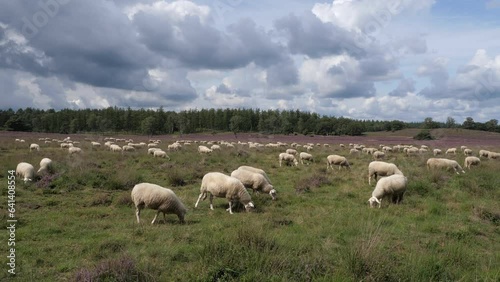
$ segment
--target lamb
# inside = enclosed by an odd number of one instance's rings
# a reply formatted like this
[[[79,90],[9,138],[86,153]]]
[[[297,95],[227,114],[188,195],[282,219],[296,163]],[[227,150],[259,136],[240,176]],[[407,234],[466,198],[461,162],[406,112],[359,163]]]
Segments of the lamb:
[[[377,181],[377,177],[380,176],[389,176],[394,174],[398,174],[403,175],[403,174],[395,164],[379,161],[371,161],[368,167],[368,175],[369,185],[371,185],[371,181],[372,177]]]
[[[470,171],[471,166],[479,166],[481,162],[481,160],[477,157],[471,156],[469,156],[465,158],[464,163],[464,167],[468,168]]]
[[[457,155],[456,154],[456,150],[458,149],[454,148],[449,148],[445,153],[446,155],[451,154]]]
[[[68,150],[69,154],[72,155],[76,153],[77,154],[81,154],[83,151],[82,152],[81,148],[77,147],[69,147]]]
[[[368,201],[372,209],[377,203],[379,208],[381,207],[381,202],[384,197],[391,197],[392,203],[398,204],[403,200],[403,196],[406,190],[407,186],[407,177],[401,174],[394,174],[389,176],[381,178],[377,183],[375,188],[372,193],[372,197]]]
[[[305,152],[301,152],[299,155],[300,160],[303,165],[305,160],[307,163],[308,164],[313,162],[314,160],[313,156],[310,154]]]
[[[170,158],[166,153],[166,152],[161,150],[157,150],[153,152],[153,156],[156,158],[157,157],[164,158],[168,158],[166,159],[170,160]]]
[[[264,170],[250,166],[241,166],[237,168],[241,170],[246,170],[263,175],[268,182],[268,183],[272,184],[271,180],[269,178]]]
[[[30,164],[25,162],[22,162],[18,164],[16,168],[16,176],[22,178],[25,183],[28,181],[33,181],[33,180],[35,176],[35,171],[33,165]]]
[[[201,200],[205,200],[208,194],[210,194],[210,209],[214,211],[213,204],[213,197],[225,197],[229,203],[229,207],[227,210],[231,214],[233,214],[232,209],[233,202],[238,201],[243,204],[247,212],[254,208],[255,208],[250,195],[241,181],[233,177],[217,172],[209,172],[203,177],[200,189],[200,194],[194,208],[196,208]]]
[[[267,180],[262,174],[254,172],[244,169],[238,169],[231,172],[231,177],[233,177],[240,180],[245,187],[253,190],[253,192],[261,192],[268,193],[272,198],[272,200],[276,200],[276,191],[273,186]]]
[[[147,183],[139,183],[132,188],[131,195],[132,200],[136,208],[136,214],[137,222],[140,223],[140,211],[144,208],[148,208],[158,211],[150,224],[154,224],[159,213],[162,212],[164,216],[164,221],[166,221],[166,213],[177,215],[180,223],[185,223],[184,219],[187,209],[181,201],[171,189],[165,188],[155,184]]]
[[[201,145],[199,146],[198,147],[198,152],[201,154],[208,154],[212,153],[212,149],[209,149],[208,147]]]
[[[40,162],[40,167],[38,171],[37,172],[38,175],[41,175],[50,172],[52,172],[53,169],[52,160],[48,158],[43,158]]]
[[[33,150],[39,151],[40,150],[40,146],[38,144],[34,143],[33,143],[31,144],[30,145],[30,152]]]
[[[462,171],[462,173],[466,173],[458,163],[457,161],[443,158],[429,158],[427,161],[427,167],[428,169],[439,168],[444,168],[448,169],[453,168],[456,173],[459,174],[459,171]]]
[[[338,165],[340,171],[341,167],[345,167],[350,168],[350,165],[348,161],[344,156],[334,155],[331,155],[327,156],[327,170],[329,167],[333,169],[333,165]]]
[[[294,155],[286,153],[280,153],[279,156],[279,162],[280,168],[282,165],[283,160],[287,165],[291,165],[292,161],[295,166],[299,165],[298,164],[298,162]]]

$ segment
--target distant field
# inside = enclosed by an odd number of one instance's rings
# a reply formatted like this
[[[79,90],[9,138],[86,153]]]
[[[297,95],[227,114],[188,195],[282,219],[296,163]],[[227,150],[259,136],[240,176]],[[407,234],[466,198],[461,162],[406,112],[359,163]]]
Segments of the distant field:
[[[371,146],[403,144],[428,145],[430,149],[467,146],[477,155],[480,148],[500,152],[500,134],[462,130],[439,129],[430,132],[439,139],[431,141],[416,141],[411,138],[421,130],[373,133],[358,137],[336,136],[275,136],[255,134],[208,134],[164,136],[152,136],[163,141],[159,146],[167,151],[167,145],[177,140],[276,143],[320,143],[310,152],[316,159],[310,166],[282,167],[278,166],[278,154],[290,147],[249,149],[247,145],[240,145],[207,155],[200,155],[196,149],[198,144],[185,145],[180,151],[167,152],[171,159],[158,159],[146,154],[146,149],[120,154],[103,149],[91,150],[90,141],[104,142],[104,135],[72,135],[8,132],[0,132],[0,181],[1,185],[0,214],[4,231],[8,227],[7,184],[8,171],[22,161],[32,163],[37,170],[42,157],[50,157],[55,163],[55,174],[33,183],[16,182],[16,276],[9,275],[7,266],[9,250],[7,232],[2,232],[1,248],[2,266],[0,281],[120,281],[500,281],[500,160],[482,159],[481,165],[458,175],[449,171],[428,171],[425,164],[431,153],[408,157],[399,152],[388,153],[386,161],[395,163],[409,179],[408,190],[401,205],[384,204],[381,209],[370,209],[367,202],[374,187],[367,184],[367,166],[372,159],[370,155],[349,155],[349,142]],[[276,202],[264,194],[251,194],[256,206],[256,212],[246,213],[240,208],[232,216],[225,211],[227,204],[225,199],[215,198],[215,211],[209,210],[208,199],[194,209],[202,177],[206,172],[217,171],[227,174],[243,164],[265,169],[279,194]],[[176,215],[167,215],[167,222],[151,225],[153,210],[144,210],[141,215],[143,223],[137,224],[130,196],[131,187],[140,182],[149,182],[171,188],[189,209],[185,225],[179,224]],[[79,144],[84,154],[71,156],[55,142],[47,144],[37,138],[63,139],[68,136]],[[326,170],[326,157],[330,154],[345,155],[352,164],[351,170]],[[148,142],[148,136],[117,136],[112,137],[134,138],[134,142]],[[40,152],[29,152],[29,143],[39,143],[41,148]],[[465,156],[459,153],[448,157],[463,164]],[[25,139],[24,143],[14,142],[15,137]]]

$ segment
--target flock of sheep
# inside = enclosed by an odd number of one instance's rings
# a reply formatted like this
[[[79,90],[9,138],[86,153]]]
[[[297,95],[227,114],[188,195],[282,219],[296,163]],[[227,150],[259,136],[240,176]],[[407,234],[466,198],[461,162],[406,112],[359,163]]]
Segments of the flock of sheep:
[[[244,206],[246,211],[252,210],[255,206],[247,189],[257,192],[262,192],[270,195],[273,201],[277,199],[277,192],[265,171],[259,168],[248,166],[240,166],[229,175],[218,172],[210,172],[205,174],[201,181],[200,193],[195,204],[195,208],[209,196],[211,210],[213,210],[213,197],[227,198],[229,206],[227,210],[232,215],[234,205],[239,202]],[[356,144],[349,144],[349,155],[366,153],[375,159],[368,164],[368,184],[371,185],[372,179],[376,181],[376,185],[368,201],[371,208],[377,205],[380,209],[383,198],[389,198],[393,204],[401,202],[407,187],[408,180],[396,164],[382,161],[388,154],[399,152],[408,156],[430,152],[428,147],[423,145],[419,148],[413,146],[397,145],[392,147],[381,145],[377,148]],[[183,203],[172,190],[152,183],[139,183],[132,188],[131,197],[136,209],[136,219],[140,224],[140,213],[142,209],[149,208],[158,211],[151,223],[155,223],[159,213],[168,214],[176,214],[183,223],[187,209]],[[277,148],[286,148],[285,152],[279,153],[278,160],[280,168],[284,165],[295,166],[299,165],[298,157],[302,165],[308,165],[316,161],[310,151],[317,146],[329,147],[329,144],[316,144],[310,143],[302,145],[296,143],[288,144],[279,142],[275,143],[261,144],[253,142],[205,142],[199,145],[197,150],[199,154],[211,154],[215,151],[221,150],[221,146],[233,148],[237,145],[252,148],[264,147]],[[149,140],[149,143],[135,143],[131,140],[111,138],[106,138],[104,147],[111,152],[128,152],[147,148],[147,153],[156,157],[171,159],[166,152],[159,148],[161,140]],[[40,162],[40,167],[36,174],[33,165],[25,162],[18,163],[16,170],[16,175],[26,182],[31,181],[47,173],[53,173],[52,159],[44,158]],[[466,173],[456,160],[435,157],[443,153],[440,149],[434,149],[431,153],[435,156],[428,159],[426,163],[428,169],[448,169],[458,173]],[[500,153],[483,150],[479,150],[479,157],[472,156],[473,151],[463,145],[460,149],[465,156],[464,167],[469,169],[473,166],[478,166],[481,162],[480,156],[491,159],[500,159]],[[61,149],[67,149],[70,155],[83,153],[82,149],[76,146],[79,142],[73,141],[68,137],[62,140],[40,138],[46,145],[56,141]],[[331,154],[326,157],[327,170],[334,167],[351,169],[351,165],[345,156]],[[177,141],[167,146],[167,151],[177,151],[193,143],[189,141]],[[103,147],[99,142],[91,141],[89,147],[93,150]],[[449,148],[444,155],[457,155],[457,148]],[[29,146],[30,151],[41,151],[40,146],[34,143]],[[16,142],[25,143],[23,139],[16,139]],[[127,145],[118,146],[118,142],[123,142]],[[345,144],[339,144],[340,148],[346,148]],[[305,150],[299,153],[298,148]]]

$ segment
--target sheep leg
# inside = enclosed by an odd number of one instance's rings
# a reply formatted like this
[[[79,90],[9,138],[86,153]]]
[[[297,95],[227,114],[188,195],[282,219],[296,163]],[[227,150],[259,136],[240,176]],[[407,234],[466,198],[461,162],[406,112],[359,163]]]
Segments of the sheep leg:
[[[198,198],[196,204],[195,202],[195,207],[196,209],[204,193],[200,193],[199,197]]]
[[[229,200],[229,208],[226,210],[229,211],[230,214],[233,214],[232,209],[232,200]]]
[[[210,202],[210,209],[213,210],[214,210],[213,205],[213,196],[211,193],[209,198]]]
[[[140,209],[138,208],[136,208],[136,218],[138,223],[140,223]]]
[[[160,212],[161,211],[157,211],[157,212],[151,223],[152,224],[154,224],[158,215]]]

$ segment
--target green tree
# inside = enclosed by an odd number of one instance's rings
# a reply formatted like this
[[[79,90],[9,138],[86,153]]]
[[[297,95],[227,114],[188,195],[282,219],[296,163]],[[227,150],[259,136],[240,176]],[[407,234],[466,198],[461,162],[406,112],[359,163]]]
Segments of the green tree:
[[[454,118],[450,116],[448,117],[447,118],[447,119],[445,123],[446,128],[452,128],[456,127],[456,122]]]
[[[462,127],[465,129],[476,129],[476,124],[473,119],[472,117],[467,117],[465,121],[463,122]]]
[[[230,130],[234,133],[235,137],[237,137],[237,133],[240,132],[241,128],[243,124],[243,118],[239,115],[235,115],[231,117],[230,122]]]
[[[141,132],[144,134],[148,134],[146,135],[150,136],[154,134],[155,124],[155,118],[152,116],[148,116],[150,117],[146,117],[141,123]]]

